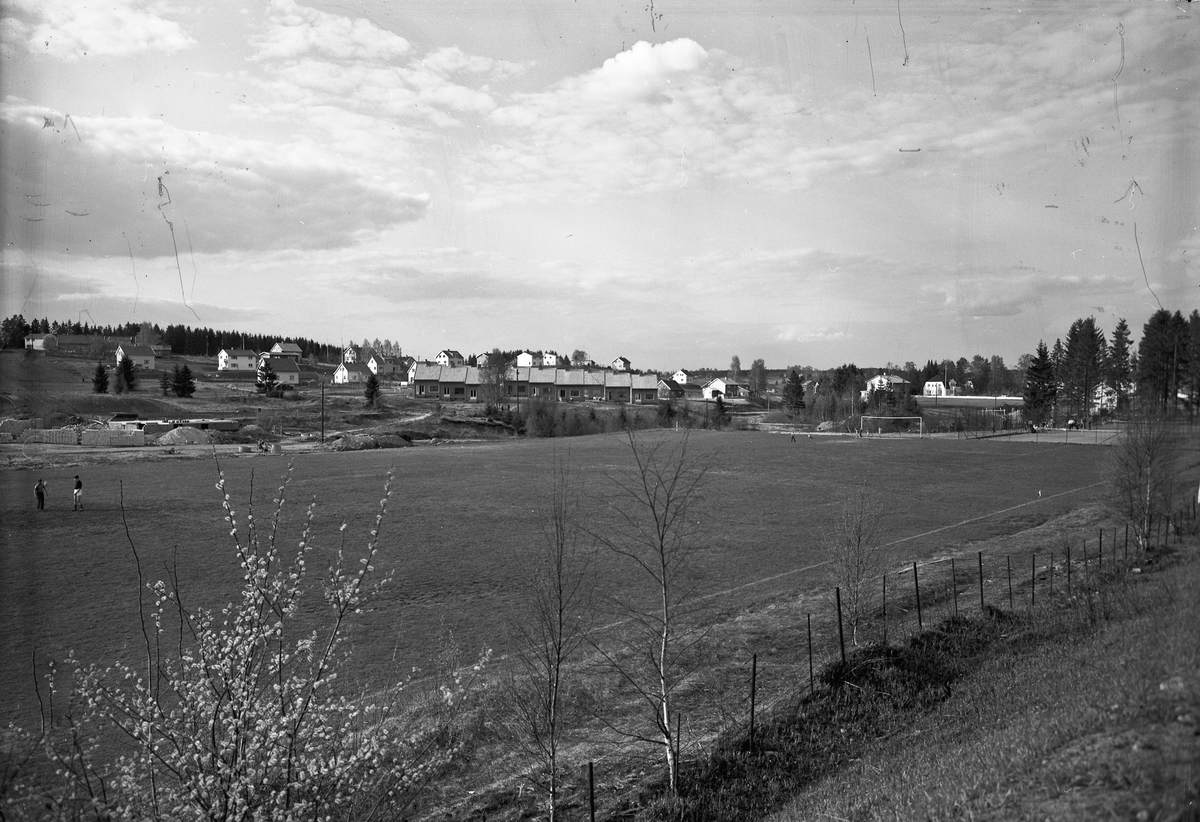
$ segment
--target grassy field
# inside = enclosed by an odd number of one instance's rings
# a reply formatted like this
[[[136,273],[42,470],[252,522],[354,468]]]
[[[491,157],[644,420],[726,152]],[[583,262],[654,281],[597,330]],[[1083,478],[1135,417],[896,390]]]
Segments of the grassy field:
[[[766,434],[695,432],[688,447],[712,462],[699,559],[700,585],[727,614],[764,605],[785,596],[825,587],[821,533],[833,505],[848,486],[867,478],[881,495],[896,564],[948,553],[976,541],[1035,526],[1095,498],[1104,448],[981,441],[873,441],[821,436],[797,441]],[[342,521],[351,547],[363,544],[388,468],[394,466],[396,495],[384,529],[382,570],[396,577],[355,630],[353,673],[375,682],[397,678],[430,658],[450,633],[469,654],[486,646],[504,652],[506,615],[520,602],[553,459],[566,452],[587,477],[589,496],[597,500],[611,490],[606,477],[628,466],[628,446],[617,436],[431,446],[388,452],[300,454],[296,459],[281,538],[294,545],[304,504],[317,498],[317,544],[327,553],[337,549]],[[79,466],[66,465],[0,471],[0,692],[8,694],[0,721],[29,717],[35,707],[31,664],[62,659],[70,649],[87,661],[101,662],[135,653],[137,573],[123,524],[127,522],[148,579],[163,578],[176,567],[188,604],[219,606],[233,597],[239,574],[214,487],[217,469],[211,458],[181,458]],[[257,516],[264,516],[287,465],[287,457],[249,456],[223,461],[235,506],[244,515],[252,479]],[[625,565],[602,553],[594,566],[599,590],[629,589],[637,580]],[[86,511],[70,511],[70,477],[79,471],[85,484]],[[40,475],[49,483],[48,511],[34,511],[32,486]]]

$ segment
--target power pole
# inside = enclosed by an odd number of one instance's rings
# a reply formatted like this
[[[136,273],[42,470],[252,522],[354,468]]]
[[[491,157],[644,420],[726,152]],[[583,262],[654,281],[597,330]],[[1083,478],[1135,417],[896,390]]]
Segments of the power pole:
[[[319,377],[321,389],[321,443],[324,444],[325,440],[325,402],[324,381],[323,377]]]

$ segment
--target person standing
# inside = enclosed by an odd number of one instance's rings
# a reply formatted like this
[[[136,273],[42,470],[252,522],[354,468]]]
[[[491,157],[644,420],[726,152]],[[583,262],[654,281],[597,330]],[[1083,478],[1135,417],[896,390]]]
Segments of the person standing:
[[[74,511],[83,510],[82,495],[82,483],[79,475],[75,475],[74,478],[73,501],[74,505]]]
[[[34,488],[37,504],[37,510],[44,510],[45,497],[46,489],[46,485],[43,479],[39,478]]]

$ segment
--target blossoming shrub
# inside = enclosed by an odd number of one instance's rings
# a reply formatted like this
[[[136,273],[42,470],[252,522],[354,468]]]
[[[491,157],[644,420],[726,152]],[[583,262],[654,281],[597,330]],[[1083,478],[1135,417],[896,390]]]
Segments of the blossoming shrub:
[[[231,539],[244,575],[239,598],[218,612],[185,609],[176,580],[150,584],[154,604],[141,607],[145,655],[144,669],[119,664],[103,669],[74,664],[74,688],[64,709],[51,705],[40,734],[28,738],[52,765],[52,771],[30,756],[14,757],[14,736],[0,781],[0,812],[63,818],[254,820],[334,820],[370,817],[403,806],[426,780],[454,758],[458,736],[445,731],[453,710],[434,718],[398,711],[396,696],[403,682],[369,696],[339,693],[337,681],[347,623],[386,581],[370,582],[391,490],[390,471],[364,552],[355,558],[345,545],[346,524],[341,527],[342,541],[322,586],[325,627],[302,634],[295,625],[312,555],[315,501],[308,505],[298,547],[287,556],[277,542],[290,468],[265,525],[256,521],[252,505],[241,522],[218,466],[220,492]],[[458,676],[442,687],[442,699],[453,707],[479,678]],[[112,730],[118,731],[118,754],[104,758],[97,754]]]

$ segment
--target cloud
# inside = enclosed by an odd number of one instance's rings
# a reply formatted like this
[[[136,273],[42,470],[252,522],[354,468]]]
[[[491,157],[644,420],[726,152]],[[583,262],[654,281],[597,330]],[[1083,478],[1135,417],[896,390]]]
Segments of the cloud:
[[[166,18],[166,4],[142,0],[12,0],[6,5],[27,19],[5,18],[6,33],[16,34],[31,54],[42,54],[70,62],[86,56],[125,56],[150,51],[159,51],[170,54],[193,45],[195,41],[174,21]]]
[[[213,252],[231,249],[327,248],[347,246],[399,224],[422,219],[429,202],[428,194],[401,190],[394,181],[348,162],[324,146],[308,141],[275,143],[179,129],[152,118],[71,117],[79,131],[43,128],[45,120],[62,124],[63,113],[10,100],[4,111],[4,135],[11,155],[29,160],[6,167],[3,201],[16,226],[16,242],[22,247],[49,253],[70,245],[90,253],[141,256],[173,256],[176,245],[182,251]]]
[[[410,44],[404,38],[378,26],[363,17],[354,19],[302,6],[292,0],[272,0],[272,11],[266,29],[260,36],[251,39],[251,45],[257,48],[257,59],[291,59],[314,53],[342,60],[371,60],[390,61],[404,56],[410,51]]]

